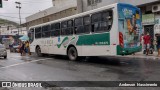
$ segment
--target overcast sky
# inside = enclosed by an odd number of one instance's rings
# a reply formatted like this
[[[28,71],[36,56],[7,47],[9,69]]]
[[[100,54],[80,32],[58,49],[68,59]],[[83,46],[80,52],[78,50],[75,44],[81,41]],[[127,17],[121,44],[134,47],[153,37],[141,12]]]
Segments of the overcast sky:
[[[21,13],[22,20],[23,24],[25,21],[25,17],[26,17],[33,14],[46,9],[50,7],[52,7],[52,0],[7,0],[9,1],[2,0],[3,2],[3,8],[0,8],[0,18],[1,18],[13,21],[19,23],[19,16],[18,12],[19,14],[18,8],[16,8],[16,6],[15,2],[18,1],[22,3],[21,6],[22,6]]]

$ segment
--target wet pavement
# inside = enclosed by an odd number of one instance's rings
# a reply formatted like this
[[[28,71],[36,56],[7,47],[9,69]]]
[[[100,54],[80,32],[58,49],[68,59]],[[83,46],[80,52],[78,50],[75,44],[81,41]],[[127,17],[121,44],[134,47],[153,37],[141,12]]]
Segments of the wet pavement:
[[[0,58],[0,80],[3,81],[160,81],[160,59],[151,59],[132,57],[92,57],[84,59],[77,61],[69,61],[67,57],[63,56],[54,56],[36,57],[35,55],[29,56],[21,56],[17,53],[8,53],[8,58],[6,59]],[[98,88],[76,87],[69,88],[64,88],[22,88],[1,88],[1,90],[112,90],[129,90],[136,89],[134,88]],[[159,90],[160,88],[136,88],[138,90]]]

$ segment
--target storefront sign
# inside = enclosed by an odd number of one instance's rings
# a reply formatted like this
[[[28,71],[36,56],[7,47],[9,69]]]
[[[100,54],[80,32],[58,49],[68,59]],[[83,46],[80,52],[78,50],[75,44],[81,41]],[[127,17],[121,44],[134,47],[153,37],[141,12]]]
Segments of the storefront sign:
[[[144,14],[146,15],[142,15],[142,24],[145,25],[155,24],[155,19],[154,14]]]

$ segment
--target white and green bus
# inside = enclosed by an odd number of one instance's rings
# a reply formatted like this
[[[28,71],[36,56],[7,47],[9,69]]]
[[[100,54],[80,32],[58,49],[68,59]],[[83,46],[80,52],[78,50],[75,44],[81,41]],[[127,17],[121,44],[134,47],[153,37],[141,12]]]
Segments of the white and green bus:
[[[79,57],[88,56],[106,56],[127,55],[132,54],[141,50],[140,40],[140,36],[142,32],[141,18],[141,14],[140,9],[134,6],[127,4],[117,3],[110,5],[106,6],[96,9],[82,13],[71,16],[53,21],[46,23],[30,27],[29,35],[30,39],[30,51],[32,52],[36,52],[38,56],[42,56],[44,54],[65,55],[68,56],[70,60],[75,60]]]

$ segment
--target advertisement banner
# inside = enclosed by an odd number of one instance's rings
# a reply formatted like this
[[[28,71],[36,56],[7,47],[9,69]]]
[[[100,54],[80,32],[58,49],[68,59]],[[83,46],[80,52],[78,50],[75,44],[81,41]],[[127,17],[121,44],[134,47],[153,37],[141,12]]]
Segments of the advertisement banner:
[[[141,13],[139,9],[131,5],[119,4],[118,8],[119,18],[119,32],[123,34],[124,48],[129,48],[133,47],[134,48],[140,46],[140,36],[142,32],[141,16]]]

